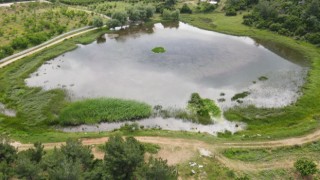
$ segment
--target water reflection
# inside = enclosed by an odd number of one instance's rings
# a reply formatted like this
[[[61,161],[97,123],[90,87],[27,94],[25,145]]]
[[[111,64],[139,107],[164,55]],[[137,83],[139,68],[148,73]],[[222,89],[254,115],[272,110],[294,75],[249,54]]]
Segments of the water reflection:
[[[40,86],[47,89],[62,87],[68,90],[72,99],[92,97],[111,97],[140,100],[155,106],[159,104],[165,107],[185,107],[191,93],[198,92],[202,97],[216,100],[223,98],[219,95],[223,92],[225,101],[219,102],[220,107],[226,108],[239,104],[231,100],[231,96],[248,90],[251,94],[243,100],[243,105],[253,104],[260,107],[281,107],[295,102],[300,94],[300,88],[303,84],[307,72],[307,68],[291,61],[299,60],[303,61],[303,58],[287,52],[275,45],[281,56],[274,53],[262,46],[255,46],[256,42],[263,43],[246,37],[237,37],[199,29],[180,22],[177,28],[164,28],[171,25],[156,24],[152,25],[140,25],[118,31],[111,35],[105,36],[106,42],[102,44],[93,43],[85,46],[81,46],[76,50],[59,57],[42,66],[25,81],[31,86]],[[165,48],[166,52],[162,54],[154,54],[151,49],[160,45]],[[257,80],[261,76],[265,76],[269,79],[265,81]]]

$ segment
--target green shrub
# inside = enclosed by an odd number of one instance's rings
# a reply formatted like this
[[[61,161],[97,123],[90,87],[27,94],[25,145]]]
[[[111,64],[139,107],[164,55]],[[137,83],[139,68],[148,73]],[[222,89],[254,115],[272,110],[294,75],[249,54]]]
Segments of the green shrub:
[[[294,166],[296,169],[301,175],[301,176],[305,177],[306,176],[315,174],[317,171],[316,165],[317,166],[312,160],[311,160],[304,158],[297,160],[294,165]]]
[[[191,112],[192,113],[196,115],[197,117],[198,122],[202,124],[211,124],[212,122],[212,120],[210,120],[214,117],[217,117],[221,115],[221,111],[219,107],[217,106],[213,100],[209,99],[202,99],[198,93],[192,93],[190,100],[188,102],[188,108]]]
[[[178,21],[179,19],[180,14],[179,10],[175,10],[173,11],[166,9],[164,9],[162,15],[163,20]]]
[[[151,115],[151,107],[147,104],[131,100],[127,100],[107,98],[101,98],[99,99],[90,99],[74,102],[64,108],[60,113],[59,120],[62,125],[69,125],[90,124],[102,122],[111,122],[132,120],[146,118]]]
[[[237,14],[236,10],[232,8],[228,8],[230,9],[227,9],[225,15],[228,16],[236,16]]]
[[[183,14],[192,14],[192,10],[190,8],[187,4],[184,4],[180,10],[180,13]]]

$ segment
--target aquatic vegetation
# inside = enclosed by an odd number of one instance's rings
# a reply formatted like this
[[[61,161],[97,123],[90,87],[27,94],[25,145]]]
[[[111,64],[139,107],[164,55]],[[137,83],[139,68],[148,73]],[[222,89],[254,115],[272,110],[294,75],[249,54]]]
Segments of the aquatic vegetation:
[[[202,99],[198,93],[192,93],[190,100],[188,101],[188,105],[187,109],[190,110],[191,113],[196,115],[197,117],[198,122],[202,124],[208,124],[212,123],[212,118],[221,116],[221,112],[220,108],[216,105],[214,101],[210,99]]]
[[[146,118],[150,116],[152,111],[151,107],[147,104],[131,100],[127,100],[108,98],[101,98],[99,99],[90,99],[74,102],[64,108],[61,112],[59,116],[59,120],[60,124],[65,125],[69,125],[90,124],[102,122],[110,122],[131,120],[138,119]]]
[[[152,49],[152,52],[157,53],[163,53],[167,51],[162,47],[156,47]]]
[[[242,99],[248,96],[249,94],[250,96],[250,92],[246,91],[244,91],[244,92],[236,94],[230,99],[233,101],[235,101],[240,102],[238,101],[236,100]]]
[[[259,79],[259,81],[265,81],[269,79],[265,76],[261,76],[257,79]]]

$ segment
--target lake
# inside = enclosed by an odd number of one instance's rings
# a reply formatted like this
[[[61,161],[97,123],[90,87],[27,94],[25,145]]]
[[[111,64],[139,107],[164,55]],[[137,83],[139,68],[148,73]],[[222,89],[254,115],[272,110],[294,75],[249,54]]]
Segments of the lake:
[[[197,92],[203,97],[215,100],[220,107],[224,109],[237,105],[254,105],[258,107],[282,107],[295,102],[301,94],[300,89],[307,74],[308,67],[300,56],[284,47],[267,44],[264,48],[263,43],[247,37],[237,37],[200,29],[180,22],[176,24],[155,24],[151,26],[140,25],[117,31],[113,34],[105,35],[88,45],[80,45],[76,50],[66,53],[51,60],[44,64],[26,80],[27,85],[41,87],[47,89],[62,88],[66,89],[71,100],[96,97],[111,97],[136,100],[145,102],[151,105],[161,105],[165,107],[185,108],[192,92]],[[248,96],[237,102],[230,100],[234,95],[245,91],[250,92]],[[155,47],[164,47],[167,52],[158,54],[150,51]]]

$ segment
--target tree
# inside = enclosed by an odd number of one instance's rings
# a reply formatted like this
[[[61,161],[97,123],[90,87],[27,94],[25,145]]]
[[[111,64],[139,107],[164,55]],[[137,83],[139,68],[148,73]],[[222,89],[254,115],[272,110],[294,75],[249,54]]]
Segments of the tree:
[[[141,179],[160,180],[173,180],[177,179],[177,172],[176,168],[172,166],[168,166],[167,161],[160,158],[159,159],[157,158],[150,157],[148,163],[146,163],[143,167],[139,169],[138,173],[140,177],[137,179]]]
[[[86,169],[90,168],[92,164],[94,157],[93,155],[90,147],[84,146],[82,145],[81,141],[77,140],[68,139],[66,143],[66,145],[61,146],[61,152],[65,155],[68,160],[72,160],[74,162],[79,161],[83,166]],[[66,163],[68,163],[67,161]]]
[[[304,158],[297,160],[294,165],[294,166],[296,169],[303,177],[315,174],[317,171],[316,165],[317,166],[312,160],[311,160]]]
[[[187,14],[192,14],[192,11],[189,6],[185,3],[180,10],[180,13],[184,14],[182,13]]]
[[[94,17],[93,21],[92,25],[93,23],[93,26],[98,27],[102,27],[103,25],[103,21],[101,17]]]
[[[18,174],[19,178],[25,178],[28,180],[40,179],[39,178],[39,174],[41,171],[41,170],[38,163],[36,162],[31,161],[28,156],[27,153],[21,153],[21,156],[20,154],[16,164],[16,173]],[[25,152],[27,152],[26,150]]]
[[[137,168],[142,166],[144,162],[144,153],[145,151],[143,145],[134,138],[129,136],[125,141],[121,136],[113,136],[115,137],[110,137],[109,141],[106,143],[105,156],[104,158],[106,167],[108,172],[112,177],[114,179],[128,179],[132,178],[134,173]]]
[[[119,21],[120,22],[120,26],[122,26],[126,24],[128,18],[128,14],[125,12],[123,11],[119,11],[114,13],[113,12],[112,19],[115,19]]]
[[[119,22],[117,19],[111,19],[107,22],[107,26],[112,29],[116,27],[121,26],[120,20]]]
[[[7,142],[9,142],[8,139],[4,138],[0,138],[0,163],[3,162],[7,163],[8,164],[12,163],[13,162],[14,162],[17,157],[17,150],[12,146]]]

